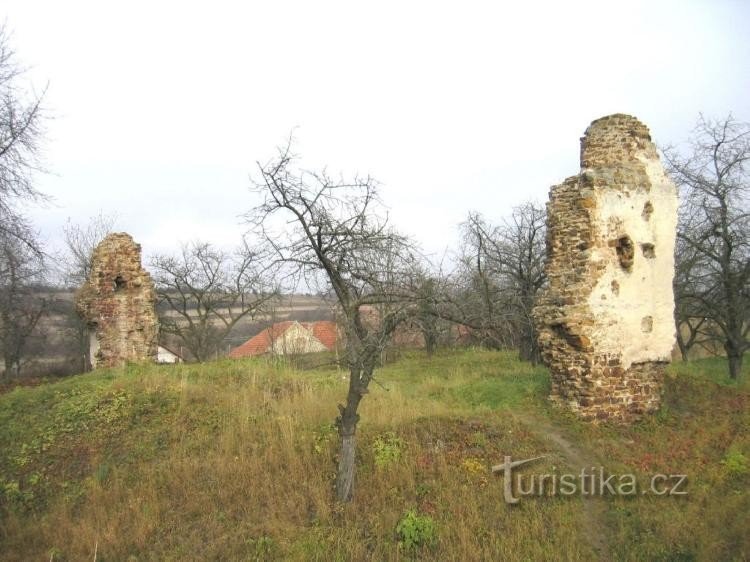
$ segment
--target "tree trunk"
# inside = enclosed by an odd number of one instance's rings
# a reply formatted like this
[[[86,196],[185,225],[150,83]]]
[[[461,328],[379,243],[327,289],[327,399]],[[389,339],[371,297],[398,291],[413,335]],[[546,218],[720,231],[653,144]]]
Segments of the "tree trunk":
[[[530,326],[526,326],[522,328],[519,344],[519,358],[523,361],[528,361],[535,365],[541,362],[541,354],[537,342],[537,338],[536,331]]]
[[[84,324],[78,329],[79,349],[81,360],[80,372],[83,373],[88,372],[92,370],[91,366],[92,364],[90,355],[91,345],[91,339],[92,335],[89,328]]]
[[[731,379],[738,380],[741,375],[743,360],[743,354],[732,349],[731,351],[727,348],[727,355],[729,367],[729,372]]]
[[[519,359],[522,361],[531,361],[532,355],[532,347],[531,343],[525,335],[521,337],[519,343]]]
[[[684,340],[679,331],[678,331],[676,335],[676,339],[680,353],[682,362],[688,362],[688,348]]]
[[[350,434],[345,434],[341,436],[341,446],[336,481],[336,499],[340,502],[348,502],[353,497],[355,469],[356,437],[355,433]]]
[[[337,424],[341,440],[335,490],[337,502],[347,502],[352,499],[354,488],[356,444],[356,429],[359,418],[357,411],[363,392],[360,388],[360,371],[352,370],[350,374],[350,383],[346,407],[339,406],[341,414],[337,420]]]
[[[433,332],[429,331],[426,331],[422,334],[424,335],[425,345],[426,352],[428,356],[432,356],[436,348],[436,344],[437,338]]]
[[[688,355],[689,347],[683,336],[682,328],[682,324],[678,315],[678,310],[679,309],[675,308],[674,316],[675,324],[675,337],[680,353],[682,362],[688,362]]]

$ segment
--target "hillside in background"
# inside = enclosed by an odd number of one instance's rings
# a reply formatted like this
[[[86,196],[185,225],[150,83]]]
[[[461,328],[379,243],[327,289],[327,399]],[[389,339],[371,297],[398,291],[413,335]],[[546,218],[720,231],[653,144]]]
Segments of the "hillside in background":
[[[415,352],[381,369],[361,411],[358,478],[354,502],[342,507],[331,501],[337,437],[332,422],[347,389],[344,373],[333,368],[300,371],[279,360],[222,361],[203,365],[141,366],[98,371],[31,388],[16,388],[0,397],[0,557],[4,560],[434,560],[742,560],[750,557],[747,516],[750,512],[750,386],[727,381],[721,360],[709,359],[671,366],[664,405],[659,414],[631,427],[585,425],[547,406],[548,373],[515,360],[510,353],[467,350],[427,357]],[[545,455],[522,473],[579,473],[582,467],[603,466],[608,474],[634,473],[643,483],[656,474],[688,474],[686,496],[524,497],[514,507],[503,502],[503,477],[489,470],[507,455],[519,460]]]

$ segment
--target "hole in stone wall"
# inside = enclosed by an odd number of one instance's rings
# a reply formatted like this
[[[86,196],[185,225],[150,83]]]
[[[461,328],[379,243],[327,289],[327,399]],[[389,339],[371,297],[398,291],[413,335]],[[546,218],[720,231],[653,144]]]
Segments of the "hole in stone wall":
[[[617,239],[614,245],[615,245],[617,255],[621,267],[627,271],[631,271],[634,260],[634,246],[633,242],[629,236],[625,235]]]
[[[643,208],[642,215],[643,219],[647,221],[651,219],[650,218],[654,210],[652,203],[650,201],[646,202]]]
[[[613,280],[611,283],[611,290],[614,295],[619,295],[620,286],[618,282],[619,281]]]
[[[641,325],[642,332],[647,333],[648,333],[652,332],[653,328],[653,320],[652,316],[646,316],[642,318]]]
[[[124,289],[126,286],[126,282],[124,278],[119,275],[115,277],[114,282],[114,290],[116,291]]]
[[[568,344],[575,349],[585,351],[591,349],[591,342],[589,338],[582,334],[577,334],[573,332],[569,326],[562,324],[555,324],[550,326],[557,337],[564,340]]]
[[[641,244],[642,253],[643,253],[644,257],[651,259],[655,258],[655,247],[653,244],[649,243],[645,243]]]

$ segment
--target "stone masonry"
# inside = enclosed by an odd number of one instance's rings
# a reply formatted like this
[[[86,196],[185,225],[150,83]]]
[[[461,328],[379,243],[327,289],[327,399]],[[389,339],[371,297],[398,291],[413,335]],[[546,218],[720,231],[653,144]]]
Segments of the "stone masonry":
[[[632,116],[617,114],[596,120],[590,125],[581,141],[581,173],[551,188],[548,206],[547,264],[548,286],[541,294],[534,312],[542,355],[551,372],[553,401],[569,408],[585,419],[630,422],[659,407],[664,367],[670,359],[674,341],[673,257],[676,229],[678,200],[676,188],[664,171],[647,127]]]
[[[141,248],[127,233],[115,233],[107,236],[93,251],[90,277],[78,292],[76,299],[78,312],[88,323],[90,330],[92,367],[102,366],[109,367],[121,365],[130,361],[155,360],[157,351],[158,323],[155,307],[156,296],[153,282],[148,272],[143,269],[141,263]]]

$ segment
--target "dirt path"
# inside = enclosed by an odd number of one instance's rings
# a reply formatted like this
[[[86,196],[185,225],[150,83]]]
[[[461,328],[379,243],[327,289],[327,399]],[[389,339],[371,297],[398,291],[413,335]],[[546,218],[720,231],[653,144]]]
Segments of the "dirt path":
[[[544,419],[516,413],[515,417],[534,433],[551,441],[571,467],[579,470],[585,467],[602,466],[601,459],[595,454],[579,447],[559,429]],[[610,547],[609,530],[606,521],[606,515],[607,507],[603,498],[596,496],[582,496],[581,501],[585,536],[600,561],[609,561],[613,559]]]

